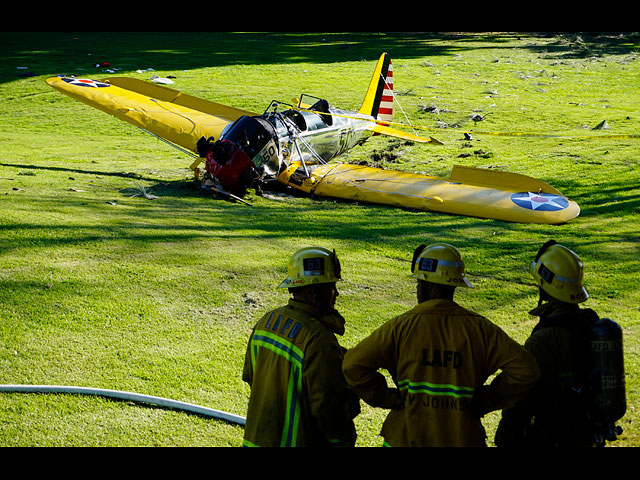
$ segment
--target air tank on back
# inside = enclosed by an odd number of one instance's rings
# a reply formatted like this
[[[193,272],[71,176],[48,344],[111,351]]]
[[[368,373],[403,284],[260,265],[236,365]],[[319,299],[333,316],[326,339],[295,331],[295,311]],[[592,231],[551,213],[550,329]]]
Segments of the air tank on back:
[[[590,409],[593,421],[596,427],[596,443],[604,446],[604,440],[613,441],[623,430],[615,425],[616,421],[623,417],[626,412],[625,377],[624,370],[622,331],[620,325],[608,318],[601,318],[592,325],[590,342],[591,348],[591,402]]]

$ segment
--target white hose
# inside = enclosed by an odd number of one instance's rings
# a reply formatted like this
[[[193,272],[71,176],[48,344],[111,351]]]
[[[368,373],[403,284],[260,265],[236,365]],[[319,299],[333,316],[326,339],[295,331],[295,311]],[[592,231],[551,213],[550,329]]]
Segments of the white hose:
[[[43,385],[0,385],[0,392],[13,393],[56,393],[77,394],[94,395],[136,402],[147,403],[217,418],[231,422],[243,426],[245,425],[245,418],[237,415],[221,411],[184,402],[177,401],[159,397],[106,389],[71,386]]]

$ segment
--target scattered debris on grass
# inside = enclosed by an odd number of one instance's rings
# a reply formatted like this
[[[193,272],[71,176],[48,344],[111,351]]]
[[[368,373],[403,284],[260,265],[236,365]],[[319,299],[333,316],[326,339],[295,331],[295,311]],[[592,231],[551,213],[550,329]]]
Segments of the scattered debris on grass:
[[[152,200],[160,198],[160,197],[152,193],[151,189],[148,189],[144,186],[140,185],[132,188],[126,188],[120,191],[122,193],[131,197],[143,197]]]
[[[608,129],[612,128],[609,125],[606,120],[604,120],[601,122],[592,129],[595,130],[599,130]]]

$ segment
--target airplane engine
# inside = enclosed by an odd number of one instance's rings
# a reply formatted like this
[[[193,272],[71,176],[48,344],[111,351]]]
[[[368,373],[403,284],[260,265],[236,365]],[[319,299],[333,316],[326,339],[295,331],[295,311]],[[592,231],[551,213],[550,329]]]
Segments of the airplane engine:
[[[280,168],[279,151],[276,132],[272,125],[261,117],[249,116],[243,116],[225,128],[217,142],[211,144],[206,154],[206,171],[217,178],[222,184],[224,188],[235,194],[242,195],[247,188],[263,181],[267,178],[274,178],[278,175]]]

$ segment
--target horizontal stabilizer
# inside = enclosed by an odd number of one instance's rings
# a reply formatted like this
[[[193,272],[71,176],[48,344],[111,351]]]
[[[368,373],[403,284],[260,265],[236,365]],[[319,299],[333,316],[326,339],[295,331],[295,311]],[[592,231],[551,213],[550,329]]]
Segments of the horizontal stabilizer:
[[[430,143],[438,145],[443,145],[443,143],[436,139],[432,137],[428,138],[422,137],[406,132],[386,126],[377,124],[372,128],[372,132],[384,135],[412,141],[420,143]]]

